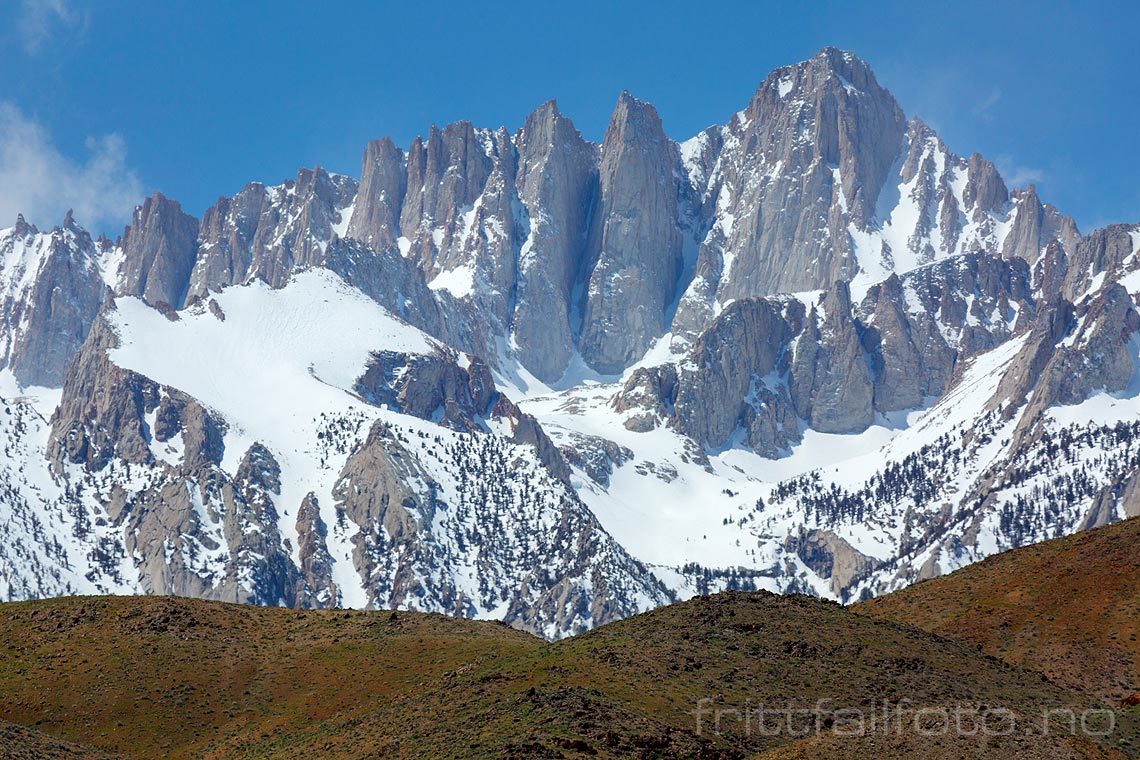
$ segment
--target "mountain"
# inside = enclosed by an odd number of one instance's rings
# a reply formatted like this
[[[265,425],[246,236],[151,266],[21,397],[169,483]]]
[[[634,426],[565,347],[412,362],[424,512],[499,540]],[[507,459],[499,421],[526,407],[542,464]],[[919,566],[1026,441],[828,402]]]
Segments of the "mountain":
[[[0,233],[0,446],[0,599],[75,594],[173,594],[286,607],[389,607],[498,619],[553,639],[711,590],[766,589],[854,602],[949,572],[1001,551],[1140,514],[1140,312],[1140,225],[1114,225],[1085,234],[1029,187],[1012,189],[983,156],[959,157],[922,121],[907,116],[862,60],[832,47],[766,77],[740,113],[684,142],[672,141],[653,106],[621,92],[602,143],[587,142],[553,101],[540,105],[514,133],[460,122],[432,129],[405,149],[385,138],[366,145],[359,180],[314,168],[274,187],[252,182],[195,218],[160,193],[141,203],[118,241],[92,241],[71,216],[49,234],[23,221]]]
[[[1140,682],[1140,644],[1137,640],[1137,621],[1140,610],[1140,583],[1137,572],[1140,519],[1134,519],[1000,554],[951,574],[855,605],[855,611],[875,618],[905,623],[971,646],[1005,661],[1044,672],[1052,682],[1100,696],[1110,706],[1137,700]]]
[[[53,521],[80,557],[90,547],[81,576],[68,556],[48,552],[32,561],[12,556],[9,589],[177,594],[240,602],[292,606],[416,607],[471,617],[500,617],[556,637],[668,601],[668,593],[652,575],[609,537],[566,482],[565,465],[537,424],[497,391],[488,368],[401,321],[326,269],[300,273],[276,291],[261,283],[226,290],[179,312],[159,311],[134,298],[116,299],[103,311],[71,367],[50,426],[18,402],[10,440],[42,440],[51,460],[35,460],[12,480],[14,517],[35,532]],[[35,521],[45,506],[52,517]]]
[[[6,666],[0,672],[0,717],[58,737],[133,757],[582,757],[845,757],[871,742],[874,756],[1122,758],[1139,738],[1136,715],[1120,710],[1110,738],[1035,731],[1045,711],[1095,707],[1096,698],[1046,682],[1040,674],[903,625],[877,620],[823,600],[758,592],[701,597],[600,627],[582,635],[551,643],[498,624],[410,612],[289,610],[174,598],[73,598],[6,604],[0,608]],[[910,721],[952,706],[978,710],[990,720],[1015,720],[1020,730],[998,736],[912,731]],[[762,730],[739,716],[762,705],[778,716]],[[836,720],[850,720],[857,710],[866,724],[857,737],[840,732]],[[813,730],[814,712],[784,718],[783,709],[820,710],[820,730]],[[891,724],[882,725],[885,699]]]

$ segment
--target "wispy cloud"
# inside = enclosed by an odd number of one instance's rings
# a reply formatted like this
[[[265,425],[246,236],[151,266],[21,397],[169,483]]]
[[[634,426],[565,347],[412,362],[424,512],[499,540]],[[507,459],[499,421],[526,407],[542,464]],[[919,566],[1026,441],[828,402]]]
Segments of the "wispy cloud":
[[[1030,183],[1038,184],[1046,181],[1047,175],[1044,169],[1026,166],[1019,163],[1009,154],[995,155],[994,162],[1008,186],[1012,188],[1021,187]]]
[[[76,8],[70,0],[21,0],[21,10],[19,20],[19,28],[25,50],[30,54],[35,54],[41,51],[57,31],[81,28],[86,24],[86,12]]]
[[[73,209],[78,222],[98,231],[127,220],[143,194],[143,185],[126,162],[126,146],[122,137],[116,134],[88,138],[86,144],[88,154],[84,160],[75,160],[63,154],[54,143],[46,129],[11,103],[0,101],[0,227],[7,227],[22,212],[30,222],[45,226],[59,223],[68,209]]]
[[[1002,100],[1002,92],[1000,88],[994,87],[988,94],[975,104],[973,110],[974,114],[987,121],[993,120],[994,116],[992,109]]]

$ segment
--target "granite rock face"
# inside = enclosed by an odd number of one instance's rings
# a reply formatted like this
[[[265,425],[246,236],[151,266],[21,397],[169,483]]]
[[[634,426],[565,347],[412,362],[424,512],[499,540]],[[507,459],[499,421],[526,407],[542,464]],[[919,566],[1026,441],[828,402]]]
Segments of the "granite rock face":
[[[799,416],[810,421],[811,427],[822,432],[846,433],[864,430],[873,420],[873,380],[868,359],[864,351],[852,313],[849,288],[841,281],[821,299],[822,316],[814,306],[807,318],[807,326],[797,341],[791,362],[791,399]]]
[[[360,286],[391,310],[458,348],[478,354],[497,369],[515,364],[543,382],[557,382],[579,361],[601,374],[621,373],[667,332],[679,357],[733,300],[781,293],[826,290],[845,280],[859,289],[934,262],[977,252],[1038,264],[1047,250],[1096,263],[1095,243],[1083,242],[1073,221],[1039,199],[1034,187],[1010,190],[992,163],[975,154],[961,159],[918,119],[908,120],[865,63],[850,53],[827,47],[809,60],[773,71],[734,118],[680,144],[669,139],[654,108],[622,92],[601,145],[588,143],[552,100],[536,109],[517,132],[482,129],[462,120],[430,131],[403,150],[385,137],[365,147],[360,182],[319,169],[304,169],[279,187],[253,183],[208,209],[199,224],[159,194],[140,206],[120,243],[102,257],[116,291],[178,308],[220,288],[259,279],[279,288],[299,269],[326,265]],[[1061,288],[1072,301],[1080,268],[1072,260]],[[913,389],[895,402],[913,401]]]
[[[400,214],[407,189],[407,169],[404,153],[388,138],[371,141],[365,150],[359,186],[347,230],[347,236],[360,241],[370,248],[382,250],[396,245],[400,234]]]
[[[732,298],[826,289],[841,281],[871,284],[947,257],[981,252],[1035,263],[1052,240],[1071,251],[1080,236],[1072,220],[1039,201],[1033,188],[1010,192],[993,164],[974,153],[968,159],[953,155],[933,130],[916,118],[906,122],[892,96],[878,85],[867,66],[850,54],[828,48],[806,62],[774,71],[759,88],[750,106],[723,127],[713,127],[681,145],[682,160],[697,203],[695,231],[700,253],[671,327],[674,334],[692,339]]]
[[[365,287],[379,302],[437,336],[498,366],[515,362],[542,382],[557,382],[577,360],[601,374],[616,374],[639,360],[654,342],[670,331],[679,356],[732,300],[789,292],[825,290],[845,281],[864,286],[948,257],[981,252],[1037,263],[1052,242],[1071,257],[1081,239],[1073,221],[1039,200],[1034,187],[1010,191],[993,165],[977,154],[960,159],[919,119],[908,121],[864,61],[829,47],[807,61],[776,70],[760,85],[748,106],[729,121],[681,144],[669,140],[653,107],[622,92],[601,146],[586,142],[552,100],[536,109],[517,132],[482,129],[462,120],[430,131],[403,151],[387,138],[368,143],[359,182],[314,168],[275,188],[253,183],[207,210],[199,227],[159,195],[143,203],[112,260],[121,261],[116,290],[178,307],[220,288],[258,278],[278,288],[298,269],[326,265]],[[405,287],[383,287],[393,275]]]
[[[947,389],[959,361],[1000,345],[1032,324],[1038,298],[1034,297],[1028,264],[1020,259],[1004,260],[991,255],[970,254],[928,265],[898,278],[897,274],[872,287],[857,310],[864,347],[869,356],[874,377],[874,409],[879,412],[918,408],[926,399],[939,396]]]
[[[854,433],[868,428],[876,414],[919,408],[946,391],[963,361],[1000,345],[1033,325],[1039,302],[1034,297],[1028,263],[986,254],[972,254],[939,261],[869,287],[860,304],[852,304],[849,286],[842,281],[807,306],[801,299],[785,297],[754,298],[735,301],[722,311],[676,363],[637,369],[628,378],[613,402],[628,429],[644,431],[666,423],[703,445],[716,450],[738,437],[761,456],[776,457],[800,440],[804,426],[823,432]]]
[[[205,213],[202,220],[198,251],[188,291],[188,300],[201,298],[211,291],[257,278],[274,287],[281,287],[296,269],[320,265],[336,225],[348,225],[348,210],[357,192],[356,180],[317,169],[300,169],[296,178],[274,188],[252,182],[231,198],[223,197]]]
[[[586,288],[579,348],[586,362],[601,373],[618,373],[643,355],[651,340],[665,332],[667,311],[672,303],[682,265],[681,234],[677,227],[679,185],[675,166],[678,162],[676,147],[665,135],[656,110],[625,92],[621,93],[600,151],[599,194],[589,233],[589,259],[592,264]]]
[[[678,368],[674,363],[650,367],[638,367],[625,382],[620,393],[613,398],[612,406],[618,412],[624,415],[624,427],[635,432],[647,432],[673,416],[678,389]]]
[[[409,243],[408,255],[421,262],[430,279],[453,263],[452,249],[465,237],[466,229],[461,218],[479,199],[494,167],[494,134],[489,130],[476,130],[470,122],[462,121],[447,125],[441,130],[433,126],[426,140],[417,137],[407,152],[407,194],[400,218],[400,230]]]
[[[800,438],[794,414],[789,417],[790,405],[785,391],[774,390],[787,370],[788,345],[804,318],[803,307],[797,300],[784,305],[761,298],[735,302],[721,314],[695,344],[689,362],[680,370],[672,403],[676,428],[690,437],[716,449],[725,445],[740,424],[751,426],[757,414],[775,415],[772,421],[781,434],[768,441],[773,452]]]
[[[1054,303],[1033,331],[1017,362],[1027,367],[1022,376],[1022,387],[1032,388],[1032,397],[1024,416],[1028,421],[1053,406],[1078,404],[1098,392],[1114,393],[1125,390],[1136,373],[1136,359],[1131,340],[1140,329],[1140,315],[1134,297],[1120,283],[1113,283],[1075,307],[1064,300]]]
[[[802,530],[796,535],[788,536],[784,547],[789,553],[794,554],[806,565],[822,577],[829,579],[831,591],[838,595],[868,576],[875,566],[874,560],[858,551],[847,541],[830,530]]]
[[[850,280],[858,270],[847,229],[849,221],[864,225],[875,217],[876,201],[904,144],[905,120],[893,97],[878,84],[865,62],[829,47],[805,63],[774,70],[759,87],[749,105],[724,128],[720,173],[711,178],[710,191],[716,194],[716,233],[702,251],[702,257],[718,257],[723,261],[717,300],[827,287],[838,280]]]
[[[1060,264],[1053,264],[1053,280],[1061,279],[1060,292],[1067,300],[1076,302],[1109,279],[1116,279],[1136,270],[1140,265],[1140,261],[1135,254],[1140,250],[1140,226],[1134,225],[1112,225],[1094,231],[1066,249],[1068,253]],[[1057,277],[1057,272],[1063,272],[1063,277]]]
[[[198,220],[182,212],[179,204],[156,192],[135,210],[131,223],[116,246],[121,249],[121,258],[115,278],[115,295],[136,295],[151,305],[163,304],[178,309],[184,302],[198,250]]]
[[[445,317],[444,304],[438,300],[428,286],[422,271],[412,261],[401,256],[396,248],[377,250],[349,238],[330,241],[322,257],[320,265],[337,274],[349,284],[359,289],[396,316],[411,324],[456,346],[467,347],[478,342],[468,320],[461,318],[459,313],[452,311]]]
[[[569,441],[559,448],[566,463],[582,470],[596,483],[603,486],[608,486],[614,470],[635,458],[633,452],[627,448],[601,437],[575,434],[571,436]]]
[[[106,289],[100,276],[97,247],[86,232],[77,225],[69,212],[62,226],[43,234],[20,216],[13,228],[0,232],[0,370],[10,369],[20,385],[59,387],[67,366],[83,342],[105,295]]]
[[[355,386],[356,392],[369,403],[435,422],[454,429],[471,431],[479,429],[490,412],[492,403],[498,395],[489,369],[480,361],[464,357],[467,368],[461,367],[456,356],[440,349],[430,354],[415,354],[387,351],[376,353]]]
[[[113,458],[131,464],[146,464],[154,460],[147,442],[150,434],[144,420],[148,411],[157,409],[160,399],[158,386],[153,381],[118,367],[109,360],[107,352],[118,345],[117,337],[105,319],[97,319],[65,377],[61,401],[52,418],[52,439],[47,452],[60,472],[65,462],[78,464],[92,471],[102,470]]]
[[[320,608],[333,606],[340,597],[339,589],[333,579],[334,561],[328,550],[329,529],[321,516],[319,500],[312,493],[303,500],[297,515],[295,527],[298,539],[298,570],[299,574],[297,596],[305,588],[312,589],[313,606]]]
[[[519,249],[516,300],[511,329],[520,362],[543,381],[554,382],[564,373],[574,350],[577,325],[572,324],[574,292],[585,263],[590,207],[597,189],[597,147],[584,141],[569,119],[562,115],[552,100],[530,114],[516,139],[519,151],[518,193],[526,211],[527,233]]]
[[[1058,240],[1066,250],[1072,250],[1080,237],[1079,231],[1071,218],[1060,213],[1055,207],[1041,202],[1034,185],[1030,184],[1023,190],[1014,191],[1010,196],[1015,207],[1011,213],[1012,225],[1002,248],[1002,253],[1007,257],[1021,258],[1033,264],[1051,241]]]
[[[539,460],[554,478],[569,483],[569,470],[560,453],[533,416],[523,412],[496,388],[490,368],[479,359],[438,347],[434,352],[426,354],[386,351],[375,353],[355,385],[356,394],[369,403],[433,422],[447,428],[470,433],[483,432],[493,429],[516,444],[531,446]]]

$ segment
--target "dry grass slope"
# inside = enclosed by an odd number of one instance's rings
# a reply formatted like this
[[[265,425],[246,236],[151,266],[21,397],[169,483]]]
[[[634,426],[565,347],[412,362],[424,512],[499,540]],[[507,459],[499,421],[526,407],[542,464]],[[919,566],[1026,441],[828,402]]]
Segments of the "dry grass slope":
[[[0,720],[0,758],[7,760],[112,760],[115,756],[90,747],[86,747],[57,739],[30,728],[13,724]]]
[[[1097,695],[1109,705],[1120,706],[1140,693],[1140,520],[1134,519],[1000,554],[961,570],[855,606],[854,610],[862,615],[905,623],[978,648],[989,655],[1045,673],[1053,682]]]
[[[142,757],[198,757],[221,739],[235,735],[271,737],[309,723],[416,692],[442,674],[487,654],[509,654],[543,645],[540,640],[500,625],[478,625],[437,615],[285,610],[162,597],[158,598],[70,598],[0,605],[0,717],[108,751]]]
[[[1040,675],[906,626],[853,613],[837,605],[803,597],[729,593],[662,608],[553,645],[497,624],[410,613],[311,611],[257,608],[172,598],[77,598],[0,605],[0,718],[33,727],[46,734],[130,757],[655,757],[744,758],[776,750],[787,756],[843,757],[859,745],[822,739],[804,744],[787,732],[768,737],[725,711],[720,735],[713,731],[709,712],[698,734],[693,710],[702,698],[707,710],[768,706],[814,707],[818,702],[873,711],[885,700],[911,699],[914,706],[985,703],[1031,717],[1048,708],[1089,706],[1093,698],[1045,682]],[[1124,756],[1108,745],[1081,746],[1067,738],[974,746],[969,757],[1008,757],[1011,751],[1038,757]],[[916,751],[938,757],[943,739],[873,737],[861,756],[908,757]],[[1114,740],[1137,741],[1137,722],[1124,713]]]

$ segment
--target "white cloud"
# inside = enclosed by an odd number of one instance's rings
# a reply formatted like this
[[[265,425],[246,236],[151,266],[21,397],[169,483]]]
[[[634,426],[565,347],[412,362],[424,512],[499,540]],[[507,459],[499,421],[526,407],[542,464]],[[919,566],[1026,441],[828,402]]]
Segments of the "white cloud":
[[[19,27],[25,49],[30,54],[38,53],[52,37],[56,29],[66,29],[79,26],[85,22],[86,14],[75,9],[71,4],[71,0],[21,0],[21,11],[19,21]]]
[[[11,103],[0,101],[0,228],[14,223],[17,213],[23,213],[28,221],[46,228],[59,223],[68,209],[73,209],[77,220],[89,229],[100,231],[128,220],[133,209],[143,195],[142,183],[126,163],[126,146],[122,137],[116,134],[88,138],[86,160],[76,161],[60,152],[45,129]]]
[[[1031,167],[1015,166],[1011,169],[1007,169],[1007,183],[1015,187],[1020,187],[1031,183],[1036,184],[1043,182],[1045,179],[1045,174],[1044,170]]]
[[[1038,184],[1046,181],[1046,173],[1043,169],[1026,166],[1019,164],[1009,155],[1003,154],[995,157],[994,162],[1006,183],[1011,188],[1019,188],[1031,183]]]

